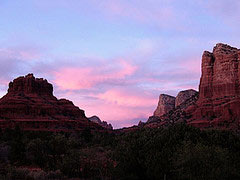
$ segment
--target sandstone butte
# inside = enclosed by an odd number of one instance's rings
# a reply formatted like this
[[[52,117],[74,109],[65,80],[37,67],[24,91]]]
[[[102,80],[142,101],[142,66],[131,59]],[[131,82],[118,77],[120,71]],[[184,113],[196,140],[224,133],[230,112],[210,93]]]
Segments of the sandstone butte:
[[[35,78],[33,74],[29,74],[24,77],[19,77],[10,82],[7,94],[0,99],[0,128],[13,128],[17,126],[24,130],[59,131],[65,131],[82,130],[86,128],[93,130],[103,130],[104,128],[95,123],[88,120],[85,115],[84,111],[80,109],[76,106],[70,101],[65,99],[57,99],[53,94],[53,86],[46,80],[42,78]]]
[[[218,128],[240,130],[240,56],[240,50],[225,44],[219,43],[213,48],[213,52],[205,51],[202,56],[202,67],[201,65],[202,73],[199,88],[199,97],[196,91],[189,90],[180,92],[175,100],[175,107],[173,104],[173,98],[167,102],[161,102],[161,97],[158,105],[157,112],[167,112],[158,114],[154,113],[154,116],[150,117],[146,125],[152,127],[158,124],[163,125],[171,123],[169,122],[185,122],[193,126],[203,128]]]
[[[213,48],[213,52],[205,51],[202,56],[202,73],[200,81],[199,90],[199,98],[196,103],[197,104],[191,106],[186,109],[187,114],[191,115],[191,118],[187,122],[193,126],[202,127],[217,127],[231,129],[239,129],[240,121],[240,66],[240,50],[225,44],[219,43]]]

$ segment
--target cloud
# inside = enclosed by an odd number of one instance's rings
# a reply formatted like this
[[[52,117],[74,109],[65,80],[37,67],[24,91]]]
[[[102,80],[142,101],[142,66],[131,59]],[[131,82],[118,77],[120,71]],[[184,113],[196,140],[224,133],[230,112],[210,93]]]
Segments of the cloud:
[[[86,115],[89,116],[95,115],[99,116],[102,120],[106,120],[114,126],[114,128],[119,128],[125,126],[131,126],[138,123],[139,120],[146,121],[155,109],[158,99],[152,95],[148,95],[144,92],[136,91],[133,89],[124,88],[120,89],[110,89],[103,93],[89,95],[96,98],[89,98],[85,99],[81,98],[76,94],[69,95],[74,98],[77,105],[81,108],[86,110]]]
[[[110,89],[103,93],[98,95],[98,98],[107,102],[107,103],[114,104],[119,105],[117,106],[134,107],[146,107],[154,105],[155,101],[155,99],[151,96],[144,94],[144,92],[140,92],[135,89],[136,90],[132,91],[129,89],[125,88],[124,90],[122,89]]]
[[[240,16],[239,12],[240,10],[240,2],[237,0],[227,0],[229,1],[224,0],[220,0],[218,1],[203,1],[200,3],[201,7],[206,9],[206,13],[207,13],[213,17],[214,17],[225,24],[222,25],[226,26],[227,29],[231,30],[231,33],[236,33],[236,30],[239,36],[239,30],[240,20],[239,22]]]
[[[114,85],[123,84],[127,83],[125,81],[127,77],[133,75],[137,69],[137,66],[132,65],[128,62],[125,60],[120,59],[122,60],[115,60],[111,62],[106,62],[102,64],[99,66],[95,66],[90,64],[89,67],[71,67],[71,66],[58,69],[55,73],[54,71],[55,81],[56,85],[63,89],[75,90],[80,89],[85,89],[92,88],[98,85],[102,84],[106,85],[107,84]]]
[[[238,13],[240,9],[240,2],[237,0],[227,0],[229,1],[221,0],[216,1],[204,2],[203,0],[202,4],[206,7],[212,10],[211,11],[211,12],[218,13],[220,15],[230,17],[234,16],[238,16],[239,18],[239,13]]]
[[[139,120],[146,121],[153,112],[156,107],[158,99],[158,95],[153,94],[142,90],[136,87],[131,87],[125,86],[127,87],[116,87],[108,88],[102,92],[96,91],[91,91],[85,90],[81,92],[72,91],[64,92],[61,96],[71,100],[78,106],[83,109],[88,117],[95,115],[99,116],[101,119],[106,121],[112,124],[115,128],[119,128],[125,126],[131,126],[138,123]],[[60,97],[60,94],[57,96]]]
[[[99,3],[100,2],[95,0],[91,2],[95,8],[99,8],[97,9],[108,17],[108,18],[116,20],[121,20],[125,19],[128,21],[134,21],[140,23],[162,27],[173,27],[178,28],[180,18],[182,21],[182,14],[177,14],[175,7],[174,9],[174,5],[175,4],[170,1],[162,0],[156,1],[152,0],[148,1],[139,1],[135,0],[131,1],[123,0],[116,1],[108,0],[104,0]]]
[[[124,16],[133,18],[142,21],[147,22],[145,21],[163,17],[164,18],[168,18],[172,17],[173,13],[171,7],[166,5],[168,5],[169,4],[165,2],[167,1],[159,1],[159,3],[153,3],[153,1],[150,1],[147,3],[140,2],[135,0],[133,1],[124,1],[122,0],[118,1],[104,0],[101,5],[105,8],[104,9],[109,11],[112,14],[120,16]],[[162,4],[162,6],[157,8],[153,7],[156,5],[160,5],[158,4]]]
[[[136,125],[141,119],[141,121],[145,121],[149,118],[148,117],[152,115],[152,111],[153,112],[155,107],[154,106],[141,108],[131,108],[124,106],[118,106],[117,104],[113,104],[104,103],[100,104],[97,104],[97,106],[92,106],[89,108],[88,106],[88,112],[86,112],[87,114],[92,115],[97,114],[102,120],[106,120],[114,126],[114,128],[126,127],[129,126]],[[87,108],[86,106],[85,110]]]
[[[40,61],[41,61],[45,54],[41,53],[43,52],[41,48],[33,45],[31,46],[27,46],[21,45],[23,46],[14,46],[2,48],[0,48],[0,65],[1,63],[0,70],[0,94],[1,96],[5,94],[8,87],[8,83],[18,76],[22,76],[32,72],[38,73],[35,71],[33,71],[33,67]]]
[[[5,84],[10,78],[12,75],[18,73],[19,69],[24,67],[25,65],[24,60],[20,58],[16,55],[15,51],[14,51],[7,49],[0,49],[0,64],[1,62],[0,71],[0,77],[1,83]]]
[[[23,46],[18,46],[6,48],[4,49],[0,49],[0,55],[3,56],[10,58],[16,58],[21,59],[25,61],[30,61],[40,59],[42,56],[43,49],[39,47],[25,46],[21,45]]]
[[[93,0],[89,1],[85,0],[77,1],[79,0],[60,0],[56,1],[52,0],[51,2],[44,0],[38,2],[34,2],[35,6],[41,9],[46,9],[50,11],[55,8],[56,9],[61,8],[65,10],[67,9],[79,14],[83,13],[89,17],[94,18],[99,18],[116,22],[129,22],[127,23],[138,22],[136,23],[151,25],[159,27],[175,28],[180,29],[182,28],[180,24],[181,21],[185,20],[185,16],[184,11],[179,10],[175,5],[177,1],[167,0],[157,0],[159,1],[152,0],[146,1],[130,0]]]
[[[87,64],[77,65],[73,63],[65,64],[58,67],[51,72],[54,77],[53,82],[57,87],[57,95],[73,100],[78,106],[86,111],[87,116],[98,115],[101,119],[113,124],[115,128],[136,124],[139,120],[146,121],[148,117],[152,114],[157,105],[158,97],[160,93],[168,93],[171,95],[176,95],[179,90],[194,88],[195,90],[198,85],[200,73],[200,57],[196,58],[193,56],[185,56],[177,57],[184,60],[179,61],[172,59],[172,61],[158,61],[158,64],[153,64],[156,66],[156,70],[152,68],[150,61],[143,61],[133,63],[129,60],[118,58],[120,59],[102,61],[96,65],[94,60],[88,62]]]

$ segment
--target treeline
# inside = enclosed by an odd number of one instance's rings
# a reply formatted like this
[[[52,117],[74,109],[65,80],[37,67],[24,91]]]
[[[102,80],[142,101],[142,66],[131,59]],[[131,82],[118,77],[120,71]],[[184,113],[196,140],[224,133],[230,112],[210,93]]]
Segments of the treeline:
[[[202,130],[191,127],[184,124],[177,124],[167,128],[155,128],[157,129],[143,128],[129,132],[115,133],[92,132],[87,128],[83,132],[63,133],[39,132],[24,132],[17,128],[13,130],[7,129],[0,132],[0,179],[67,179],[71,178],[92,179],[172,179],[186,179],[197,180],[214,179],[219,180],[224,179],[240,179],[240,138],[238,134],[231,131],[207,130]]]
[[[235,179],[240,179],[240,137],[232,132],[228,131],[206,130],[202,131],[199,129],[188,126],[184,124],[178,124],[165,129],[143,129],[136,132],[122,135],[121,139],[115,153],[117,156],[118,164],[117,168],[118,175],[124,174],[125,178],[134,179],[166,179],[199,180],[214,179],[218,180]]]

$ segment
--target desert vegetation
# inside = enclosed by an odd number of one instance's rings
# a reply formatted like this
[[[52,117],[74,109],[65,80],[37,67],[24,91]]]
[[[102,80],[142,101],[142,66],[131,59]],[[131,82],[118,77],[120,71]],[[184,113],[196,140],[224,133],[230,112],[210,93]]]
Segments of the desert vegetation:
[[[231,131],[209,130],[202,130],[183,124],[177,124],[166,128],[140,128],[136,130],[127,132],[122,131],[113,133],[105,132],[91,132],[89,128],[81,132],[62,133],[44,132],[26,132],[17,127],[13,130],[9,129],[1,130],[0,143],[0,179],[67,179],[71,178],[92,179],[194,179],[198,180],[209,179],[240,179],[240,138],[238,134]]]

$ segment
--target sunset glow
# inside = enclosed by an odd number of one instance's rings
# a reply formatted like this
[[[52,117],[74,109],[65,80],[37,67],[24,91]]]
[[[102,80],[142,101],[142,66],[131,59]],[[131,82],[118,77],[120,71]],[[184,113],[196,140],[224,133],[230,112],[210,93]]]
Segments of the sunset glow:
[[[198,90],[201,66],[201,57],[204,50],[210,50],[216,43],[221,42],[240,47],[240,40],[232,37],[239,37],[240,17],[240,2],[236,0],[225,1],[221,0],[211,2],[186,0],[181,1],[173,0],[151,0],[147,1],[129,0],[47,0],[18,0],[14,1],[0,1],[0,96],[6,94],[9,82],[17,77],[32,73],[37,77],[43,77],[54,85],[54,95],[59,98],[65,98],[70,100],[81,109],[83,109],[88,117],[96,115],[102,120],[112,124],[116,128],[135,125],[140,121],[146,121],[148,117],[152,115],[157,105],[159,94],[166,93],[175,96],[179,91],[192,88]]]

